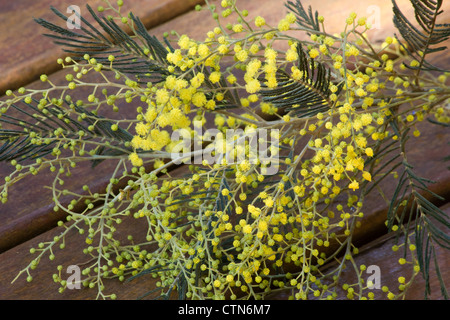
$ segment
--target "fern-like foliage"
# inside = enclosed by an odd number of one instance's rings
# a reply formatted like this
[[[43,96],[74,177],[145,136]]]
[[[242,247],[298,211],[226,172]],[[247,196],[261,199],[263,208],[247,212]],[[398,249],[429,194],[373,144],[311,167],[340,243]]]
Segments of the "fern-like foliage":
[[[411,0],[411,3],[414,8],[415,17],[420,27],[416,27],[413,23],[409,21],[399,8],[395,0],[393,0],[394,23],[407,45],[403,47],[409,55],[419,61],[419,66],[409,67],[418,70],[442,70],[426,61],[427,54],[438,52],[446,49],[446,46],[438,46],[450,37],[450,24],[442,24],[438,23],[438,17],[442,12],[441,7],[444,0]]]
[[[417,257],[422,275],[425,280],[425,298],[430,294],[430,266],[433,262],[440,284],[442,296],[448,298],[445,284],[441,276],[440,267],[437,262],[436,251],[437,246],[450,250],[450,217],[435,204],[444,198],[430,190],[430,185],[435,182],[420,176],[414,171],[414,167],[407,161],[405,147],[409,137],[409,128],[405,129],[401,135],[399,131],[399,125],[394,118],[390,118],[389,124],[400,137],[398,141],[380,142],[377,148],[377,156],[366,162],[368,166],[373,165],[380,159],[384,159],[381,165],[376,166],[372,176],[377,177],[364,192],[368,195],[383,180],[394,172],[400,169],[397,185],[391,196],[387,213],[387,226],[389,231],[394,225],[401,226],[396,233],[397,239],[404,237],[404,243],[410,242],[410,231],[414,229],[414,239],[417,250]]]
[[[166,57],[168,52],[166,48],[156,37],[149,35],[145,27],[139,18],[130,13],[129,18],[133,27],[134,34],[131,36],[116,24],[114,20],[107,17],[99,17],[89,5],[86,5],[87,9],[99,27],[95,27],[86,19],[80,15],[79,16],[81,23],[79,31],[72,31],[41,18],[35,19],[37,23],[53,33],[45,35],[53,39],[55,43],[64,47],[64,51],[74,58],[78,58],[86,54],[95,59],[106,66],[110,63],[108,59],[109,55],[115,55],[114,68],[120,72],[135,76],[139,82],[159,82],[163,80],[168,73]],[[68,17],[63,14],[55,8],[51,6],[51,10],[60,18],[67,22]],[[165,44],[170,48],[170,43]]]
[[[399,182],[392,198],[388,213],[388,227],[391,228],[394,223],[404,224],[406,233],[413,225],[415,232],[415,243],[417,250],[417,257],[421,272],[425,281],[425,298],[431,293],[430,282],[430,265],[434,264],[436,272],[440,285],[442,295],[446,300],[449,297],[440,271],[440,267],[437,261],[436,248],[441,247],[446,249],[450,249],[450,236],[448,232],[450,229],[450,217],[430,200],[428,198],[443,200],[443,198],[436,194],[431,192],[427,184],[434,182],[419,176],[413,170],[412,166],[405,162],[403,162],[405,169],[399,179]]]
[[[97,28],[80,15],[81,22],[79,32],[72,31],[40,18],[34,20],[40,25],[51,31],[53,34],[43,34],[53,39],[55,44],[62,46],[67,53],[73,58],[79,58],[87,54],[105,66],[110,64],[108,57],[112,54],[115,58],[113,65],[115,70],[136,77],[139,83],[146,84],[150,82],[155,83],[163,81],[169,74],[168,69],[169,64],[167,58],[168,50],[175,51],[168,40],[164,38],[164,44],[155,37],[149,34],[141,20],[132,13],[128,14],[133,31],[131,36],[113,20],[106,17],[99,17],[90,6],[86,5],[89,12],[99,27]],[[206,86],[224,94],[225,98],[217,105],[216,110],[222,109],[235,108],[239,106],[236,96],[230,90],[222,89],[227,87],[224,79],[214,84],[206,77],[205,82]],[[55,8],[51,7],[52,11],[66,22],[68,18]],[[193,69],[187,72],[186,78],[190,79],[198,70]],[[208,76],[208,69],[201,69]],[[212,98],[210,93],[207,98]]]
[[[22,161],[40,158],[48,154],[52,153],[55,146],[62,139],[55,139],[56,134],[63,134],[66,139],[77,139],[81,130],[84,134],[83,141],[95,140],[104,142],[108,141],[108,148],[104,147],[97,147],[96,152],[97,155],[115,154],[116,153],[122,154],[128,152],[128,147],[125,147],[125,142],[131,141],[132,135],[120,127],[116,132],[111,129],[112,122],[101,117],[79,106],[72,105],[76,112],[85,114],[87,116],[81,121],[70,114],[69,102],[65,101],[66,108],[50,103],[44,108],[40,107],[43,103],[34,99],[29,103],[23,102],[11,105],[10,110],[17,110],[17,115],[11,113],[3,114],[0,119],[0,123],[8,128],[0,128],[0,161],[12,161],[10,160]],[[95,160],[93,164],[98,164],[102,160]]]
[[[313,13],[311,6],[308,7],[308,12],[304,9],[303,5],[300,0],[296,0],[295,2],[291,1],[287,1],[285,5],[288,9],[296,15],[297,19],[297,24],[304,28],[310,29],[316,31],[320,31],[320,27],[318,19],[318,12],[316,11]]]
[[[436,249],[437,245],[450,251],[450,237],[448,233],[450,226],[450,221],[448,215],[433,204],[420,194],[416,192],[415,197],[417,205],[416,213],[419,217],[415,225],[415,233],[419,264],[421,268],[423,276],[425,280],[425,298],[427,298],[431,292],[430,279],[430,266],[434,265],[436,274],[440,285],[441,295],[447,300],[450,298],[446,288],[446,285],[442,277],[441,268],[438,263]]]
[[[402,169],[397,185],[391,199],[388,211],[388,227],[391,228],[395,224],[401,225],[398,235],[403,233],[407,242],[409,230],[413,229],[418,261],[422,275],[425,280],[425,298],[430,295],[430,267],[433,263],[440,284],[442,296],[448,300],[448,294],[440,270],[435,250],[439,247],[450,250],[450,221],[448,215],[435,204],[443,198],[430,190],[430,185],[434,182],[416,174],[413,167],[407,162],[405,146],[408,139],[409,128],[401,128],[396,119],[392,118],[388,122],[396,135],[400,137],[398,142],[390,143],[380,148],[377,158],[384,157],[389,159],[373,174],[380,177],[367,192],[371,190],[390,173],[398,168]],[[444,0],[410,0],[414,10],[415,17],[418,27],[409,21],[399,8],[395,0],[393,2],[394,23],[404,41],[402,45],[407,55],[419,63],[405,66],[415,71],[415,82],[418,83],[420,71],[444,71],[427,61],[428,54],[444,51],[447,47],[440,45],[450,37],[450,24],[444,24],[438,23],[438,19],[442,12],[441,7]]]
[[[277,72],[277,80],[278,84],[276,88],[264,88],[260,93],[264,101],[272,104],[279,109],[288,112],[292,112],[293,115],[300,117],[307,117],[316,115],[317,113],[327,111],[332,107],[332,103],[329,98],[331,94],[330,87],[332,83],[330,73],[322,63],[318,62],[313,59],[309,59],[299,43],[298,42],[297,51],[299,57],[297,65],[303,77],[294,79],[290,74],[280,69]]]

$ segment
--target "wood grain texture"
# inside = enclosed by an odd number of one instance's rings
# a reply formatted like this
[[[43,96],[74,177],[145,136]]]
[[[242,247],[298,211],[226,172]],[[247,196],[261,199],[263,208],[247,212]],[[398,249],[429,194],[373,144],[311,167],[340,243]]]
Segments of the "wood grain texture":
[[[74,5],[79,6],[82,14],[90,21],[88,12],[85,5],[89,3],[92,8],[96,9],[98,5],[105,4],[100,0],[85,1],[77,0],[53,0],[31,1],[19,0],[21,1],[0,1],[0,8],[0,57],[0,68],[2,75],[0,82],[0,97],[7,89],[14,90],[35,80],[43,73],[50,74],[58,70],[58,65],[54,62],[60,57],[65,56],[62,50],[49,39],[42,35],[45,31],[32,18],[43,18],[49,21],[58,23],[63,26],[63,21],[57,17],[50,10],[51,5],[66,15],[67,6]],[[151,28],[171,19],[191,9],[197,4],[202,3],[202,0],[134,0],[125,2],[122,13],[131,11],[140,18],[147,28]]]
[[[57,285],[52,283],[51,276],[58,264],[68,265],[84,259],[81,249],[84,244],[84,239],[77,240],[77,235],[72,235],[74,247],[55,253],[58,260],[49,263],[43,261],[36,274],[33,282],[29,284],[22,279],[11,287],[9,281],[30,261],[29,248],[59,233],[59,229],[53,229],[54,224],[62,217],[52,212],[53,205],[48,193],[41,187],[52,181],[48,176],[37,176],[33,180],[19,183],[15,191],[11,192],[10,201],[6,206],[0,206],[0,216],[6,218],[0,228],[0,250],[7,251],[0,255],[0,299],[94,299],[96,294],[88,290],[77,290],[67,291],[60,296],[57,292]],[[448,193],[450,189],[450,175],[448,171],[442,172],[441,158],[446,152],[440,147],[448,141],[448,132],[441,128],[424,124],[421,137],[414,140],[415,146],[411,151],[410,160],[420,174],[437,181],[433,187],[435,191],[449,199]],[[370,9],[377,9],[364,1],[340,1],[322,0],[319,7],[313,0],[305,1],[304,6],[311,5],[325,17],[327,28],[333,32],[342,30],[348,11],[343,8],[357,12],[361,15],[368,15]],[[159,37],[166,31],[175,30],[201,40],[214,25],[209,13],[205,11],[186,13],[169,22],[161,23],[149,31]],[[379,196],[367,199],[368,205],[364,223],[365,227],[357,231],[361,246],[385,233],[384,225],[386,208],[386,204]],[[243,0],[241,7],[249,10],[251,16],[261,15],[265,17],[269,24],[276,25],[287,11],[283,8],[284,0]],[[380,42],[393,33],[391,6],[391,0],[377,1],[376,6],[379,10],[379,25],[368,33],[372,40]],[[89,182],[93,184],[93,190],[103,190],[112,167],[105,163],[94,175],[87,167],[77,169],[81,179],[66,187],[76,189]],[[154,286],[154,280],[147,279],[138,283],[121,284],[113,281],[110,284],[111,291],[123,290],[120,299],[134,299]],[[139,227],[134,220],[124,224],[123,235],[128,232],[141,233],[134,229]],[[384,186],[387,192],[395,188],[395,181],[387,181]],[[56,72],[51,76],[54,81],[62,81],[63,72]],[[443,64],[448,63],[448,57],[442,55],[436,60]],[[381,251],[377,257],[379,262],[388,253]],[[53,53],[52,59],[46,57],[52,64],[59,53]],[[8,170],[0,165],[0,176]],[[408,4],[408,0],[400,0],[399,5]],[[450,4],[446,2],[447,9],[446,14],[450,14]],[[38,72],[34,72],[37,76],[45,70],[47,66]],[[143,13],[139,15],[142,19],[146,17]],[[407,14],[411,15],[411,10],[406,10]],[[38,86],[39,82],[31,85]]]

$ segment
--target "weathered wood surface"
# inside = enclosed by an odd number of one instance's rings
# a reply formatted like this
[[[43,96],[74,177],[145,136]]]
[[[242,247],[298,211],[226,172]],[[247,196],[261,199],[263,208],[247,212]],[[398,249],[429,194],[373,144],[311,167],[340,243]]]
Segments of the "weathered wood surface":
[[[50,193],[41,187],[52,182],[53,177],[38,175],[33,180],[20,182],[11,193],[9,202],[5,205],[0,206],[0,213],[2,220],[0,227],[0,251],[6,251],[0,255],[0,299],[95,299],[95,292],[88,290],[69,290],[61,295],[57,293],[58,286],[52,282],[51,276],[55,271],[58,264],[68,265],[75,262],[83,261],[84,256],[81,249],[84,244],[84,239],[77,240],[77,235],[73,235],[70,249],[55,252],[57,258],[52,262],[43,261],[34,275],[33,283],[28,283],[22,278],[12,286],[9,281],[30,261],[29,248],[34,247],[40,242],[51,238],[61,231],[53,225],[63,217],[54,213]],[[23,85],[34,87],[41,86],[39,82],[29,83],[42,73],[51,74],[51,79],[56,82],[63,81],[63,73],[57,70],[54,62],[61,53],[57,47],[43,50],[51,41],[39,38],[39,32],[27,23],[14,25],[19,34],[27,34],[27,39],[41,39],[38,41],[30,41],[16,40],[1,57],[0,64],[14,57],[13,52],[32,51],[41,53],[36,55],[39,63],[27,56],[21,60],[20,69],[11,69],[9,62],[4,65],[8,66],[6,74],[13,74],[4,88],[11,88],[11,84],[17,83],[16,87]],[[164,21],[180,13],[188,7],[181,10],[174,1],[162,1],[157,5],[148,0],[145,5],[133,0],[132,5],[139,9],[138,14],[151,28],[150,32],[159,37],[165,32],[173,29],[181,33],[186,33],[197,39],[203,39],[206,32],[215,25],[208,12],[190,12],[165,23]],[[441,158],[446,155],[442,147],[448,140],[448,130],[424,124],[421,137],[412,142],[415,146],[408,158],[419,173],[437,182],[433,187],[434,191],[449,199],[450,185],[450,172],[442,170]],[[304,5],[312,4],[325,18],[328,31],[339,32],[342,28],[348,14],[347,10],[354,11],[361,15],[369,16],[375,12],[373,23],[377,26],[367,34],[370,38],[380,42],[393,32],[390,0],[384,0],[372,7],[363,1],[336,1],[328,0],[320,2],[320,8],[312,1],[303,1]],[[361,245],[376,241],[385,231],[384,225],[386,208],[386,203],[379,197],[368,198],[364,226],[358,232],[357,236]],[[263,15],[269,24],[276,25],[286,12],[281,0],[267,0],[263,1],[243,0],[241,7],[249,10],[250,15]],[[109,178],[108,173],[112,168],[106,161],[93,173],[89,166],[79,167],[76,172],[81,178],[66,187],[75,190],[85,184],[90,184],[93,190],[103,190]],[[143,281],[122,284],[112,281],[109,285],[109,290],[118,292],[120,299],[134,299],[154,286],[154,281],[148,277]],[[384,265],[386,271],[398,264],[390,258],[388,245],[371,249],[360,255]],[[32,11],[25,11],[22,16],[17,12],[13,15],[18,22],[30,16],[39,17],[48,17],[48,7],[38,6]],[[136,235],[136,223],[131,220],[124,224],[124,236],[133,230]],[[394,183],[387,181],[384,186],[388,192],[396,187]],[[442,65],[448,62],[448,56],[440,56],[437,61]],[[3,163],[0,167],[0,176],[4,175],[9,169]],[[407,0],[397,1],[402,7],[409,8]],[[420,297],[421,292],[412,290],[411,298]],[[64,9],[67,2],[59,1],[58,4]],[[445,14],[450,14],[450,4],[446,3],[447,10]],[[159,16],[156,20],[148,18],[153,14]],[[39,70],[33,70],[33,64],[39,65]],[[25,43],[33,49],[24,50]],[[177,1],[183,5],[190,1]],[[442,261],[447,265],[449,260],[446,258]],[[409,16],[412,10],[404,10]],[[53,6],[59,8],[53,0]]]

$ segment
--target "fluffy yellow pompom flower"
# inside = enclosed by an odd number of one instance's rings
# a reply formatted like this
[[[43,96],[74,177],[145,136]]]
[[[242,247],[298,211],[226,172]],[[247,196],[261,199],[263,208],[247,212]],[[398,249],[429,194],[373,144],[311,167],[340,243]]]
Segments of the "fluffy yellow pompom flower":
[[[290,48],[286,53],[286,61],[290,62],[298,60],[298,54],[296,48]]]
[[[371,174],[369,172],[365,171],[364,171],[362,175],[365,180],[370,181],[372,180]]]
[[[178,42],[178,46],[179,45],[181,49],[187,49],[189,48],[190,40],[188,36],[184,35],[182,35],[179,40]]]
[[[157,115],[157,113],[155,107],[149,107],[147,111],[146,112],[144,117],[147,122],[150,123],[154,121]]]
[[[267,230],[268,229],[268,225],[266,221],[264,220],[260,220],[262,221],[259,221],[258,225],[258,229],[263,232]]]
[[[255,44],[252,44],[250,48],[249,47],[249,51],[253,54],[257,54],[258,53],[260,49],[259,45]]]
[[[245,78],[251,78],[255,76],[261,66],[261,61],[257,59],[254,59],[250,61],[247,66]]]
[[[165,89],[159,89],[161,90],[157,90],[156,95],[156,100],[157,104],[164,104],[168,102],[170,97],[168,91]]]
[[[318,56],[319,56],[319,52],[318,50],[314,48],[315,49],[311,49],[309,52],[310,57],[314,59],[315,58]]]
[[[333,38],[327,36],[324,41],[324,44],[328,46],[330,46],[334,45],[335,42]]]
[[[239,33],[243,31],[244,30],[242,25],[240,24],[235,24],[232,28],[234,32]]]
[[[255,18],[255,26],[257,27],[261,27],[265,25],[266,23],[265,19],[263,17],[259,16]]]
[[[240,50],[240,51],[236,53],[236,57],[239,61],[243,62],[247,60],[248,58],[248,54],[246,50]]]
[[[200,44],[198,47],[197,51],[201,57],[205,57],[210,54],[210,52],[209,47],[205,44]]]
[[[283,241],[283,235],[279,234],[274,234],[273,237],[274,240],[279,242]]]
[[[316,174],[320,174],[321,170],[320,166],[316,165],[312,168],[312,171]]]
[[[231,84],[232,84],[236,83],[237,79],[236,76],[235,76],[232,74],[227,77],[227,81]]]
[[[370,124],[372,122],[373,118],[371,114],[367,113],[361,115],[361,121],[364,126],[366,126]]]
[[[137,134],[144,136],[148,133],[148,129],[149,129],[147,125],[141,122],[140,122],[136,125],[135,129]]]
[[[205,94],[202,92],[196,92],[192,97],[192,102],[195,106],[199,107],[203,107],[207,102],[207,100]]]
[[[285,18],[285,19],[288,23],[292,24],[296,22],[296,18],[295,14],[294,14],[291,12],[287,14]]]
[[[353,182],[349,184],[349,188],[353,190],[354,191],[358,189],[359,189],[359,183],[355,180],[356,181],[351,181]]]
[[[258,92],[260,90],[261,86],[260,82],[256,79],[253,79],[248,82],[246,86],[246,91],[251,94]]]
[[[367,95],[367,92],[362,88],[360,88],[356,90],[356,94],[361,97],[363,97]]]
[[[346,54],[351,56],[355,56],[359,55],[359,51],[355,46],[351,46],[347,52],[346,53]]]
[[[210,73],[209,80],[213,83],[217,83],[219,82],[221,77],[221,73],[217,71]]]
[[[229,51],[229,49],[227,45],[223,44],[221,44],[217,49],[220,54],[227,54]]]
[[[248,234],[252,232],[252,228],[251,226],[247,224],[247,225],[244,226],[242,230],[245,234]]]
[[[286,31],[290,29],[290,24],[286,19],[282,19],[279,23],[278,26],[278,30],[281,31]]]
[[[275,60],[277,56],[277,52],[273,49],[268,47],[268,48],[265,49],[265,53],[264,55],[267,60]]]
[[[143,160],[139,157],[137,153],[134,152],[130,154],[129,157],[128,157],[131,162],[133,166],[139,167],[143,165]]]
[[[272,197],[270,197],[266,199],[265,198],[264,202],[266,205],[266,206],[270,208],[273,207],[274,203],[274,199],[273,201]]]
[[[248,205],[248,210],[251,214],[253,218],[254,218],[258,217],[261,213],[261,209],[252,205]]]
[[[365,151],[366,155],[370,157],[373,157],[373,149],[371,148],[366,148]]]

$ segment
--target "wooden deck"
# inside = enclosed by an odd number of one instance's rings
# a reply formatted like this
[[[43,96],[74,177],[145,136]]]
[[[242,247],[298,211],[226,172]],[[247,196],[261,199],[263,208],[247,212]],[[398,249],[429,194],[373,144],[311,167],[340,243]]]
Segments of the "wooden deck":
[[[63,294],[58,293],[58,284],[53,283],[52,276],[58,264],[68,265],[86,259],[81,249],[85,240],[74,233],[70,249],[57,250],[55,261],[42,262],[37,270],[31,283],[26,282],[24,276],[12,285],[11,281],[30,261],[29,249],[59,234],[56,222],[64,216],[53,211],[50,190],[43,188],[52,182],[53,176],[38,175],[17,184],[10,194],[8,203],[0,205],[0,300],[19,299],[52,299],[82,300],[95,298],[96,290],[66,290]],[[54,83],[62,82],[65,74],[57,68],[56,59],[63,56],[62,50],[41,34],[43,30],[36,25],[32,18],[42,17],[54,19],[49,9],[50,4],[64,13],[68,5],[77,4],[84,9],[83,0],[55,0],[27,1],[0,1],[0,29],[8,31],[0,33],[0,97],[9,89],[15,90],[22,86],[37,88],[41,85],[37,80],[41,74],[47,74]],[[205,34],[212,26],[209,12],[196,12],[192,9],[201,0],[134,0],[125,2],[124,11],[132,11],[139,16],[151,33],[160,38],[165,31],[176,30],[202,40]],[[398,287],[396,272],[402,268],[398,263],[399,255],[391,250],[394,238],[387,235],[385,226],[387,203],[380,197],[373,196],[366,200],[365,220],[355,236],[361,252],[357,257],[358,263],[381,266],[382,285]],[[421,136],[415,140],[408,159],[421,175],[437,182],[430,189],[447,199],[439,204],[444,211],[450,214],[450,170],[444,170],[441,160],[449,151],[441,146],[448,146],[449,130],[423,123]],[[325,18],[329,31],[340,31],[350,10],[366,16],[372,13],[366,1],[336,0],[320,0],[320,7],[314,6]],[[109,179],[110,165],[105,161],[93,172],[89,166],[79,166],[75,173],[80,179],[71,181],[69,188],[76,190],[89,183],[91,190],[103,190]],[[286,13],[283,0],[242,0],[242,4],[253,16],[262,15],[271,24],[276,24]],[[155,280],[148,277],[137,282],[121,283],[112,280],[108,282],[108,291],[117,293],[119,299],[135,299],[153,287]],[[369,37],[380,42],[394,31],[392,21],[391,0],[380,0],[375,22],[379,28],[369,31]],[[440,250],[439,255],[442,275],[448,286],[450,283],[450,251]],[[407,295],[407,299],[422,299],[424,281],[419,278]],[[450,69],[450,57],[448,52],[435,58],[435,63]],[[432,272],[432,298],[440,299],[437,277]],[[139,232],[135,222],[131,219],[124,222],[125,232]],[[0,162],[0,179],[10,171],[9,165]],[[388,192],[395,189],[395,184],[388,181],[382,187]],[[450,2],[445,2],[445,16],[450,20]],[[282,300],[288,298],[281,293],[270,298]],[[409,9],[408,0],[400,0],[400,4]],[[101,1],[93,0],[89,4],[95,8]],[[311,1],[303,0],[304,5],[315,4]],[[380,289],[378,298],[386,299]],[[76,238],[80,237],[79,246],[76,245]]]

